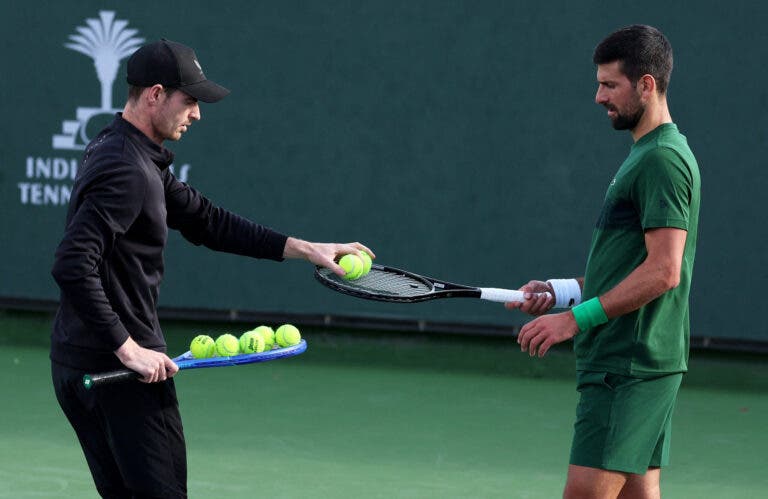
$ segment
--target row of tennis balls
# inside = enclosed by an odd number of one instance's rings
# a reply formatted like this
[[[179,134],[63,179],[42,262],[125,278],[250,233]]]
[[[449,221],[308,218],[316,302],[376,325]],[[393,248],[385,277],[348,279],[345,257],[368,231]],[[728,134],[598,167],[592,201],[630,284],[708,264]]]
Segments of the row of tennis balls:
[[[344,279],[349,280],[355,280],[368,274],[372,265],[372,260],[370,255],[366,251],[360,250],[358,255],[352,254],[347,254],[341,257],[338,263],[345,271]]]
[[[232,334],[226,333],[219,336],[214,340],[211,336],[203,334],[196,336],[190,344],[190,352],[195,359],[220,356],[232,356],[242,354],[259,353],[271,350],[276,346],[281,347],[286,347],[298,344],[301,340],[301,335],[298,329],[290,324],[283,324],[274,331],[271,327],[263,325],[243,333],[239,338]]]

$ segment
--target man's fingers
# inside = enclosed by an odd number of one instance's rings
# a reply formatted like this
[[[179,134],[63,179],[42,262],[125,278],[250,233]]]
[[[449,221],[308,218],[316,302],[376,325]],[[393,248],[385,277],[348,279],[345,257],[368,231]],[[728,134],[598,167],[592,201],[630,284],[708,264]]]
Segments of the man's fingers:
[[[364,251],[369,254],[373,258],[375,258],[375,253],[369,248],[363,244],[358,242],[354,242],[343,245],[337,255],[352,254],[357,254],[358,251]]]
[[[543,358],[553,344],[553,341],[552,341],[548,338],[539,346],[538,351],[538,356],[539,358]]]
[[[535,319],[522,327],[520,333],[518,334],[517,341],[520,345],[522,352],[528,352],[530,356],[534,356],[538,353],[540,357],[542,355],[541,348],[548,338],[540,322],[541,319]]]
[[[546,296],[533,291],[526,285],[519,289],[524,292],[524,296],[525,300],[516,307],[508,307],[511,308],[519,308],[521,311],[530,315],[539,315],[547,310],[546,304],[547,300]]]
[[[164,365],[161,363],[157,365],[153,371],[152,378],[152,382],[156,382],[162,380],[164,375]]]
[[[343,278],[346,273],[345,270],[339,265],[333,261],[329,261],[325,266],[339,276]]]
[[[521,347],[521,351],[527,351],[529,343],[531,338],[534,333],[535,323],[537,321],[533,321],[525,325],[524,325],[519,334],[517,340]]]
[[[370,258],[374,258],[376,257],[374,252],[369,248],[361,243],[357,242],[353,243],[359,251],[360,250],[364,251],[367,253],[372,257]]]
[[[166,366],[166,372],[168,376],[169,377],[173,377],[179,370],[178,366],[169,358],[167,358],[165,366]]]
[[[139,381],[146,383],[153,383],[166,380],[176,374],[179,370],[177,365],[165,354],[157,352],[153,352],[145,360],[145,364],[141,370],[136,369],[142,376]]]
[[[543,335],[537,332],[531,339],[529,343],[527,348],[528,352],[531,357],[535,356],[540,344],[543,340]]]

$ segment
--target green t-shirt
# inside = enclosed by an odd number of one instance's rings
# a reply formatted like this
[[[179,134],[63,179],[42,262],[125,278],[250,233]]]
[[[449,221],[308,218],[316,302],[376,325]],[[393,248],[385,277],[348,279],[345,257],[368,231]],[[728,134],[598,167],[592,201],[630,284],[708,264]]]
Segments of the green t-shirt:
[[[652,377],[660,374],[686,372],[689,346],[689,295],[694,261],[700,200],[700,178],[698,166],[684,136],[680,134],[675,124],[670,123],[659,126],[636,142],[608,187],[603,208],[594,231],[584,279],[583,300],[602,295],[627,277],[647,256],[643,231],[654,228],[669,227],[684,229],[687,233],[679,285],[637,310],[577,334],[574,340],[578,371],[605,371],[628,376]]]

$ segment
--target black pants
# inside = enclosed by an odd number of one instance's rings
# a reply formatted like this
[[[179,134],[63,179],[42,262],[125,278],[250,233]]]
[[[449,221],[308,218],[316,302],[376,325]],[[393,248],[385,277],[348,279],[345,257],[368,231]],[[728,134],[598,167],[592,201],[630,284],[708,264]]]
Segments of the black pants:
[[[52,376],[55,392],[59,403],[78,437],[98,491],[103,498],[186,498],[187,471],[185,442],[173,379],[158,383],[127,382],[117,386],[102,387],[86,390],[82,383],[83,372],[52,362]]]

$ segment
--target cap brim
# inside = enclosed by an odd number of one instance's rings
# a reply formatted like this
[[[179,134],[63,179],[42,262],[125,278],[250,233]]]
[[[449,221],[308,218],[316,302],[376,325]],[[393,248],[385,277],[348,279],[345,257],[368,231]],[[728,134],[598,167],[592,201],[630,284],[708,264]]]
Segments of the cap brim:
[[[209,80],[205,80],[200,82],[179,87],[180,90],[197,99],[202,102],[211,103],[217,102],[229,94],[229,90]]]

